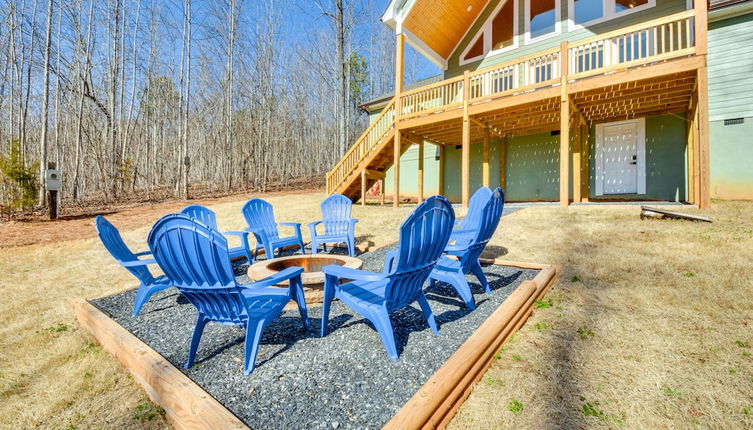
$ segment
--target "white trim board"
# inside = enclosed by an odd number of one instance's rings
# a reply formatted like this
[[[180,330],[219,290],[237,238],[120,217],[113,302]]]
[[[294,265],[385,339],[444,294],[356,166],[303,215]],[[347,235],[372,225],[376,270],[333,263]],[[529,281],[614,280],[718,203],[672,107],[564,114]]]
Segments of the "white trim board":
[[[513,50],[519,47],[519,43],[518,39],[519,33],[519,0],[501,0],[490,14],[487,19],[460,55],[459,58],[459,65],[462,66],[478,61],[509,51]],[[496,50],[492,50],[492,28],[493,20],[503,7],[509,1],[513,1],[513,45]],[[464,59],[467,54],[477,42],[480,37],[484,37],[484,42],[483,53],[480,55],[467,60]]]
[[[595,196],[604,196],[604,127],[632,124],[637,124],[637,194],[646,194],[646,143],[645,118],[638,118],[630,120],[599,124],[595,126],[596,139],[595,148]],[[618,194],[609,194],[613,196]]]
[[[562,32],[562,25],[561,0],[555,0],[555,30],[552,32],[532,38],[530,32],[530,4],[531,0],[524,0],[525,5],[524,12],[525,38],[524,36],[525,44],[536,42],[560,35]]]
[[[574,0],[568,0],[568,13],[567,17],[568,23],[568,31],[572,31],[595,25],[615,19],[621,18],[627,15],[649,9],[656,6],[656,0],[649,0],[647,4],[643,5],[627,10],[619,12],[615,11],[616,4],[615,0],[602,0],[604,15],[600,18],[595,19],[581,24],[576,24],[574,18],[575,8],[575,4]]]

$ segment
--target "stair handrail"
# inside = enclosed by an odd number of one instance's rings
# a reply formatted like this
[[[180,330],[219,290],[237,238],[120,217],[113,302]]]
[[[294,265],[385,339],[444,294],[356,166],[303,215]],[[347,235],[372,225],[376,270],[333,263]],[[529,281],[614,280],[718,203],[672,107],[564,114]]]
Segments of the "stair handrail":
[[[392,129],[395,121],[395,98],[393,97],[376,119],[372,122],[332,169],[326,174],[327,190],[328,194],[332,193],[344,182],[348,175],[358,168],[361,162],[384,136]],[[382,132],[364,148],[363,142],[368,139],[371,133],[376,129]],[[333,182],[333,176],[339,171],[346,169],[349,171],[340,175]],[[360,149],[361,153],[357,155],[356,160],[352,160],[352,156]],[[344,166],[347,161],[351,161],[350,166]]]

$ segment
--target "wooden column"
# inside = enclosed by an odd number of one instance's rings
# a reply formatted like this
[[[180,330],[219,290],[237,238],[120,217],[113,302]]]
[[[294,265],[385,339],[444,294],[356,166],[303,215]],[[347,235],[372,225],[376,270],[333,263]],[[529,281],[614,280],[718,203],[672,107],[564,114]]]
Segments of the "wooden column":
[[[470,197],[470,123],[468,111],[468,101],[470,92],[469,83],[469,73],[467,70],[464,74],[463,97],[463,112],[462,135],[461,180],[461,187],[462,203],[463,207],[468,208]]]
[[[710,153],[708,107],[708,72],[706,66],[706,55],[708,51],[708,5],[706,1],[695,0],[695,33],[696,55],[703,57],[703,66],[697,70],[697,80],[696,84],[697,98],[695,121],[697,130],[694,155],[696,159],[698,182],[695,186],[697,191],[696,200],[701,209],[707,209],[711,208],[710,189]]]
[[[487,127],[484,132],[483,143],[483,151],[482,155],[483,165],[483,186],[488,187],[490,186],[490,150],[489,146],[490,132],[489,128]]]
[[[394,140],[393,163],[394,184],[393,185],[393,207],[398,207],[400,200],[399,187],[401,143],[401,134],[398,127],[401,114],[401,107],[400,98],[403,91],[404,79],[404,53],[405,35],[401,33],[397,35],[396,46],[396,68],[395,91],[395,120],[396,122]]]
[[[421,203],[424,199],[424,141],[420,140],[418,143],[418,202]]]
[[[438,189],[439,187],[438,194],[440,195],[444,195],[445,175],[445,146],[441,145],[439,148],[439,182]]]
[[[589,202],[590,169],[590,160],[589,156],[590,150],[590,128],[585,121],[581,124],[581,167],[582,171],[581,182],[581,202]]]
[[[563,206],[569,206],[569,151],[570,129],[570,101],[567,91],[568,53],[568,44],[566,41],[561,43],[561,51],[560,56],[562,76],[561,79],[561,113],[560,136],[560,204]]]
[[[386,194],[385,185],[385,181],[386,180],[382,179],[380,181],[380,202],[381,206],[384,206],[385,202],[385,192]]]
[[[506,186],[506,168],[507,142],[507,138],[501,138],[499,145],[499,163],[500,175],[499,186],[504,190]]]
[[[577,112],[576,116],[574,130],[574,139],[572,159],[573,169],[573,202],[578,203],[582,201],[581,189],[582,175],[581,159],[582,145],[582,139],[580,115]]]
[[[361,205],[364,206],[366,205],[367,179],[366,174],[366,169],[361,170]]]

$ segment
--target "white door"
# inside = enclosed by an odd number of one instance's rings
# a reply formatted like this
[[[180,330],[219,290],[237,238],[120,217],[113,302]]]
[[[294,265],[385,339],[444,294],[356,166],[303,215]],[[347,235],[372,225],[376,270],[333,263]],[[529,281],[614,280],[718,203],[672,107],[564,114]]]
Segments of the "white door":
[[[645,123],[642,119],[597,125],[596,130],[597,137],[596,148],[596,195],[635,194],[645,194]]]

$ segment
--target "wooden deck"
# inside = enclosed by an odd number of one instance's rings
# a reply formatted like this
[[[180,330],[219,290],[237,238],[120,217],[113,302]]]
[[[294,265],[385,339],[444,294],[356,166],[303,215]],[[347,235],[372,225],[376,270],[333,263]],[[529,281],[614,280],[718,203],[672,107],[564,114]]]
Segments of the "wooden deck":
[[[586,140],[588,125],[663,114],[684,115],[690,120],[688,136],[690,202],[709,207],[709,183],[706,66],[706,5],[699,2],[697,9],[646,22],[552,49],[405,92],[399,86],[395,96],[379,117],[327,176],[327,192],[344,194],[357,201],[374,181],[381,179],[386,171],[411,144],[462,145],[462,180],[463,204],[469,201],[470,142],[484,142],[484,154],[488,154],[488,140],[560,130],[561,145],[560,152],[568,156],[560,157],[561,203],[580,202],[588,194]],[[569,195],[570,157],[573,161],[574,196]],[[484,183],[488,184],[490,166],[484,157]],[[419,196],[423,195],[421,182],[419,178]],[[571,152],[569,143],[572,138],[574,144]],[[399,177],[399,165],[394,174]]]

